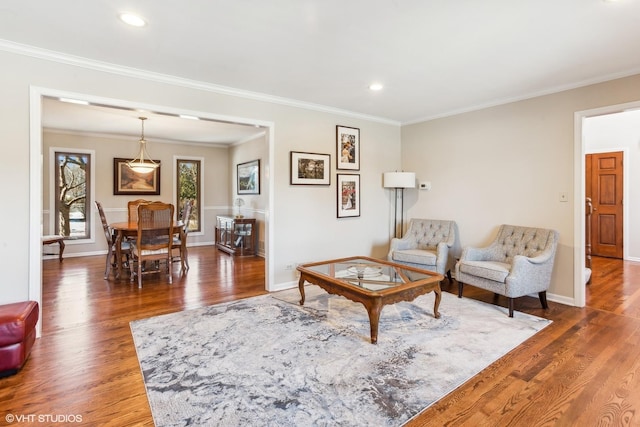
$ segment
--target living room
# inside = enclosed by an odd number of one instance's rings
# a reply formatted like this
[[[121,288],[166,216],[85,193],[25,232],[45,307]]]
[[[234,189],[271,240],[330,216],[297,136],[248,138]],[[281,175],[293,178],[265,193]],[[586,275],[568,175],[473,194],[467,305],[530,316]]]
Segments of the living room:
[[[0,132],[4,152],[2,174],[6,183],[1,192],[13,207],[0,214],[11,227],[6,228],[0,252],[7,280],[0,286],[0,304],[39,298],[41,286],[41,225],[43,183],[40,108],[43,96],[72,96],[149,106],[210,116],[231,116],[268,124],[270,129],[268,175],[270,198],[266,211],[267,289],[287,288],[296,282],[295,271],[288,269],[289,265],[356,254],[384,258],[393,232],[393,193],[382,186],[382,173],[394,170],[415,171],[418,181],[431,181],[431,191],[405,190],[404,218],[418,217],[452,219],[458,223],[462,246],[487,244],[501,223],[554,228],[561,234],[549,296],[549,300],[577,306],[584,304],[583,253],[584,149],[579,118],[640,107],[640,73],[630,65],[625,73],[609,73],[607,79],[580,79],[581,84],[558,86],[554,90],[519,99],[500,98],[505,102],[478,107],[413,122],[392,119],[315,105],[259,96],[247,91],[233,91],[189,79],[142,72],[132,67],[120,67],[5,40],[0,43],[3,96],[0,100],[3,122]],[[336,125],[349,126],[361,130],[361,216],[354,218],[336,218]],[[290,153],[294,151],[331,154],[332,169],[330,187],[290,186]],[[559,193],[568,193],[568,202],[559,200]]]

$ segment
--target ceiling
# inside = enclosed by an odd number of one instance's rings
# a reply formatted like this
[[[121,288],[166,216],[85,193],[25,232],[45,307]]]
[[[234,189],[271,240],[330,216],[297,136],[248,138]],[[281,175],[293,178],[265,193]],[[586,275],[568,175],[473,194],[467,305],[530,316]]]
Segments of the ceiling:
[[[155,142],[231,145],[251,140],[265,133],[264,129],[251,125],[246,125],[209,120],[201,120],[185,119],[173,114],[144,110],[98,105],[82,105],[61,101],[57,98],[45,97],[42,103],[42,127],[48,130],[61,131],[97,135],[106,135],[139,139],[142,129],[140,117],[145,117],[144,130],[145,138]]]
[[[445,0],[240,0],[228,1],[194,0],[179,2],[172,0],[65,0],[47,1],[1,0],[0,5],[0,49],[19,50],[18,44],[90,60],[198,82],[214,90],[231,90],[277,102],[288,100],[312,108],[316,107],[405,124],[499,104],[625,76],[640,73],[640,0]],[[139,29],[122,24],[116,16],[122,11],[138,12],[149,24]],[[137,133],[136,112],[129,111],[127,126]],[[385,86],[376,92],[367,89],[373,81]],[[151,133],[155,120],[149,120],[148,127]],[[58,119],[51,118],[50,125],[55,126]]]

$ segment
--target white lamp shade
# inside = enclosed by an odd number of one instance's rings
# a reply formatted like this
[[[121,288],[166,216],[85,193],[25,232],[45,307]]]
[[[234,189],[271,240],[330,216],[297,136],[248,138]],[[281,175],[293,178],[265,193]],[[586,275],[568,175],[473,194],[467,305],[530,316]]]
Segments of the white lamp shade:
[[[411,172],[385,172],[383,175],[383,184],[384,188],[415,188],[415,173]]]

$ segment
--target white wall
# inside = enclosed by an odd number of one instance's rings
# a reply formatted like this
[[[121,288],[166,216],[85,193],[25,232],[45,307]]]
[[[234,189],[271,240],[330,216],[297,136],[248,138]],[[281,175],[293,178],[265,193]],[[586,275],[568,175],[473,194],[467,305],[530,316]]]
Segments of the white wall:
[[[624,249],[625,259],[629,260],[640,261],[640,167],[637,167],[640,163],[640,110],[635,110],[614,114],[602,115],[585,119],[583,128],[586,152],[593,153],[611,151],[624,151],[624,165],[626,197],[624,201],[625,216]]]
[[[249,118],[274,125],[273,156],[266,166],[273,181],[273,206],[266,207],[272,212],[273,240],[268,256],[273,264],[273,286],[292,284],[296,280],[295,272],[284,270],[287,263],[326,259],[355,254],[385,256],[391,232],[391,201],[381,182],[382,172],[400,168],[400,129],[398,124],[327,109],[323,111],[262,101],[243,96],[220,95],[204,85],[165,78],[142,79],[126,72],[112,73],[93,69],[91,64],[83,63],[76,65],[1,51],[0,56],[0,118],[0,143],[3,153],[0,163],[0,178],[5,183],[0,190],[5,207],[0,213],[0,218],[9,225],[0,237],[0,266],[5,275],[0,287],[0,303],[7,303],[36,297],[28,292],[30,279],[40,281],[39,270],[29,271],[30,255],[29,239],[39,241],[39,236],[30,237],[30,217],[40,217],[42,194],[30,195],[30,168],[42,169],[42,156],[30,156],[30,87],[36,87],[150,106],[160,106],[204,116],[223,115],[235,118]],[[361,168],[362,216],[358,218],[336,219],[335,130],[336,124],[361,128]],[[331,154],[331,185],[327,187],[289,186],[289,154],[291,150]],[[32,131],[36,134],[41,131],[36,126]]]
[[[258,243],[257,251],[260,255],[264,255],[266,236],[266,218],[268,202],[269,184],[267,177],[267,173],[269,162],[268,142],[265,135],[264,135],[231,147],[229,155],[230,181],[231,187],[229,205],[233,208],[229,211],[237,215],[239,209],[235,204],[235,200],[239,198],[244,201],[244,205],[240,207],[241,212],[244,216],[256,219],[256,224],[258,236]],[[237,189],[237,164],[248,162],[255,160],[260,160],[260,194],[238,194]]]
[[[574,112],[640,100],[640,75],[458,115],[402,127],[402,164],[404,170],[416,172],[418,180],[430,180],[433,186],[431,191],[410,190],[406,192],[405,204],[409,217],[452,219],[458,222],[462,245],[481,246],[492,240],[500,223],[553,228],[560,232],[560,240],[550,291],[551,297],[568,302],[574,298],[574,239],[576,202],[582,204],[582,200],[574,200]],[[559,202],[559,192],[568,192],[569,202]]]

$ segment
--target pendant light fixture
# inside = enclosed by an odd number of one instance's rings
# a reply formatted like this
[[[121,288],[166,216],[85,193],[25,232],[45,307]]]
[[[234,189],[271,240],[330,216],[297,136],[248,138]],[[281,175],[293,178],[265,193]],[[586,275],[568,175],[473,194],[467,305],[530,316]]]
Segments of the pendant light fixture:
[[[139,153],[137,158],[135,158],[127,163],[130,169],[137,173],[145,174],[154,171],[159,165],[159,163],[153,161],[149,155],[146,148],[146,141],[144,137],[144,121],[148,119],[145,117],[138,117],[141,121],[141,137],[139,141]]]

